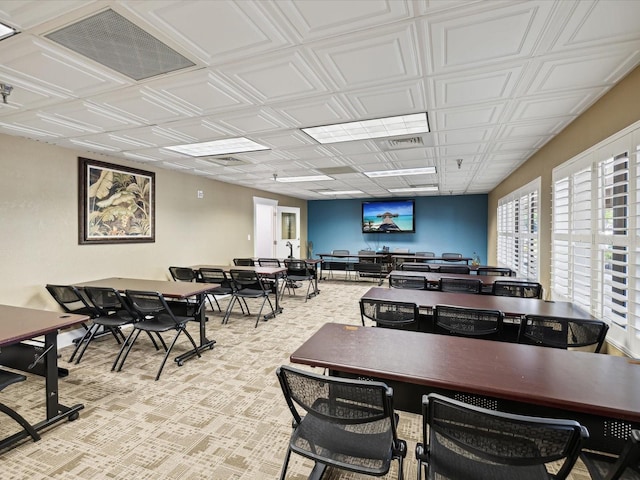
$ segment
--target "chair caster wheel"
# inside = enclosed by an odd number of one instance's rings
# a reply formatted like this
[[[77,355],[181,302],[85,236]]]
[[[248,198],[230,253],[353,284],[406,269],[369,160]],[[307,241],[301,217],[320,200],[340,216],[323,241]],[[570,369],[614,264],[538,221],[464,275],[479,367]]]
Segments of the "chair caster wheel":
[[[74,421],[78,419],[79,417],[79,412],[74,412],[68,416],[68,420],[70,421]]]
[[[182,365],[183,367],[184,363],[183,361],[179,361],[178,360],[177,365],[181,367]]]

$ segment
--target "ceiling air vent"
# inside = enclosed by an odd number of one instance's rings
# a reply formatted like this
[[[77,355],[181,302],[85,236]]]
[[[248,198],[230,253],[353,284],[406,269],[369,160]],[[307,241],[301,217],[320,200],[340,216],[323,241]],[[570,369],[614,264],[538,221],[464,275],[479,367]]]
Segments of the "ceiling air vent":
[[[225,156],[227,157],[201,157],[197,160],[210,163],[215,165],[222,166],[230,166],[243,165],[247,163],[246,161],[233,157]]]
[[[408,136],[385,138],[376,140],[376,142],[380,148],[384,151],[403,150],[401,149],[422,148],[434,146],[433,141],[430,135],[414,135]]]
[[[194,66],[194,63],[113,10],[106,10],[45,35],[49,39],[135,80],[140,80]]]

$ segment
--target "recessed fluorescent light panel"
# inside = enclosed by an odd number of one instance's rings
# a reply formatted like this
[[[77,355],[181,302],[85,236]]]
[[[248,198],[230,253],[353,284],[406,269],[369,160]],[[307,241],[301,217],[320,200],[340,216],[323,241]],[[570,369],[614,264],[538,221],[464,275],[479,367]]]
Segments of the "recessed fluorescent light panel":
[[[367,176],[371,178],[381,177],[398,176],[422,175],[425,174],[436,174],[436,168],[432,166],[430,167],[425,167],[409,169],[389,170],[376,171],[362,172]]]
[[[219,155],[267,150],[269,150],[269,148],[244,137],[232,138],[199,143],[172,146],[163,148],[180,153],[196,157]]]
[[[325,190],[323,191],[318,191],[317,193],[324,195],[341,195],[358,194],[362,194],[363,192],[359,190],[349,190],[337,191]]]
[[[314,176],[309,176],[287,177],[278,177],[274,179],[278,182],[287,183],[301,182],[320,181],[330,180],[334,180],[333,178],[325,175],[316,175]]]
[[[17,32],[15,29],[4,24],[0,23],[0,40],[2,40],[11,36],[15,35]]]
[[[417,192],[438,192],[438,186],[434,185],[430,186],[422,186],[408,187],[388,189],[389,193],[396,193]]]
[[[422,113],[390,117],[361,121],[352,122],[323,126],[304,128],[301,130],[321,144],[333,143],[357,140],[362,140],[385,137],[394,136],[423,133],[429,133],[429,128],[428,121],[426,112]]]

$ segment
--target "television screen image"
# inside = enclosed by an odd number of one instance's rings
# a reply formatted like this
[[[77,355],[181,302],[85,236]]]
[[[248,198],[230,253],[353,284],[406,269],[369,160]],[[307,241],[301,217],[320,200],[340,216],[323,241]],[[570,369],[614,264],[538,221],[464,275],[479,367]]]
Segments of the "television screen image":
[[[414,200],[387,200],[385,201],[362,202],[362,233],[415,233],[415,204]]]

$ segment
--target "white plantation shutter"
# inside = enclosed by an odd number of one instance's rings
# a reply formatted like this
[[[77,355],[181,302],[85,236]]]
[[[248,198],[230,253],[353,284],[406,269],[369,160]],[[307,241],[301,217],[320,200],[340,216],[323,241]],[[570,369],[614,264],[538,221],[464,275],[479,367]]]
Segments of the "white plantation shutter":
[[[637,192],[640,187],[640,166],[638,162],[640,139],[640,121],[553,170],[551,288],[553,298],[569,300],[584,308],[593,315],[606,321],[610,326],[607,339],[627,353],[640,357],[640,240],[640,205]]]
[[[498,237],[497,242],[497,257],[499,266],[510,268],[516,272],[516,276],[529,279],[538,282],[538,250],[539,246],[538,231],[538,202],[540,186],[540,177],[521,188],[502,198],[498,201],[497,218]]]

